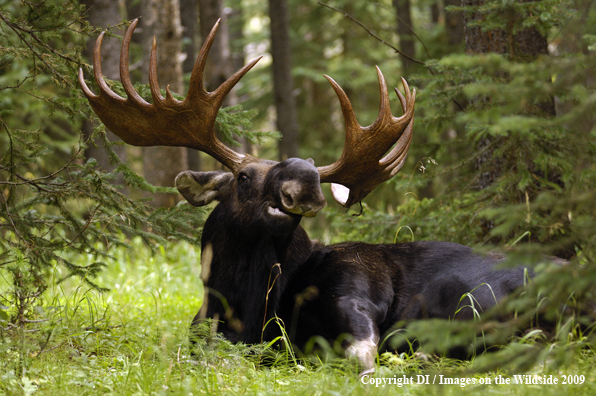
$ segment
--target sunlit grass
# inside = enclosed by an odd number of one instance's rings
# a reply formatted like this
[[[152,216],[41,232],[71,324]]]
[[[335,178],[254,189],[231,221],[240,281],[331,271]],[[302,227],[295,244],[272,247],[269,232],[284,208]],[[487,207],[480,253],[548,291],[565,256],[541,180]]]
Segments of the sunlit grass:
[[[180,243],[158,248],[153,255],[139,240],[132,240],[128,248],[112,249],[107,268],[94,282],[111,290],[103,293],[92,290],[80,280],[70,279],[58,283],[67,274],[57,271],[53,275],[52,285],[30,319],[40,321],[30,323],[23,329],[2,330],[0,341],[0,395],[86,395],[103,394],[126,395],[270,394],[347,395],[423,394],[438,393],[453,394],[487,392],[494,394],[594,394],[594,354],[588,349],[563,371],[552,374],[583,374],[586,379],[582,385],[500,385],[493,383],[497,375],[510,376],[508,372],[468,373],[471,363],[417,354],[384,354],[380,356],[381,365],[375,374],[376,378],[414,378],[414,384],[376,386],[370,383],[364,384],[357,376],[357,369],[342,359],[324,363],[308,360],[295,360],[289,352],[271,350],[265,351],[263,346],[234,345],[219,339],[211,343],[199,342],[193,356],[188,341],[189,324],[201,305],[202,287],[200,280],[199,249],[191,245]],[[463,386],[458,385],[416,384],[419,375],[476,378],[476,384]],[[91,257],[69,257],[80,265],[90,261]],[[480,378],[492,378],[491,385],[479,385]],[[537,367],[533,373],[542,375],[541,367]],[[8,291],[6,282],[0,292]]]

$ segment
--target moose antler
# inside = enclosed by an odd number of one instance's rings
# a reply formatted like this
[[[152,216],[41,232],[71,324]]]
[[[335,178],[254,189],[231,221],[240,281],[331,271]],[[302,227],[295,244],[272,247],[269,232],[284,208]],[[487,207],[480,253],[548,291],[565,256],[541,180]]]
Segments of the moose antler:
[[[161,95],[157,79],[157,69],[156,42],[154,37],[151,53],[149,72],[149,81],[153,104],[146,102],[133,87],[129,74],[129,46],[133,32],[138,22],[136,18],[125,33],[120,56],[120,76],[127,99],[123,98],[112,91],[104,80],[101,69],[101,46],[105,33],[101,33],[96,42],[93,57],[94,75],[100,94],[94,94],[85,83],[82,69],[79,70],[79,82],[94,111],[106,127],[127,143],[137,146],[172,146],[193,148],[207,153],[236,173],[245,157],[224,145],[215,135],[214,128],[218,111],[225,97],[238,82],[262,57],[256,59],[238,71],[211,93],[205,90],[202,80],[208,53],[211,47],[220,22],[216,22],[200,51],[191,75],[189,89],[186,99],[179,101],[172,96],[168,85],[165,99]],[[362,127],[358,124],[351,104],[342,88],[331,78],[326,76],[338,96],[345,119],[345,145],[340,159],[333,164],[317,168],[322,182],[330,182],[335,199],[343,206],[348,207],[361,200],[377,186],[395,175],[403,166],[411,140],[414,118],[415,90],[411,93],[406,81],[402,78],[406,98],[396,89],[405,115],[397,118],[391,114],[387,88],[383,75],[377,66],[381,98],[380,110],[376,121],[368,127]]]
[[[134,89],[129,76],[129,46],[133,32],[139,20],[135,19],[125,33],[120,56],[120,75],[123,87],[127,95],[126,100],[113,92],[104,81],[101,69],[101,47],[104,35],[103,31],[96,41],[93,59],[95,81],[99,87],[99,94],[95,95],[85,83],[82,69],[79,70],[79,82],[94,111],[107,128],[127,143],[137,146],[173,146],[193,148],[205,152],[235,172],[245,156],[227,147],[215,136],[214,127],[218,111],[225,97],[243,76],[259,61],[260,57],[238,71],[213,92],[207,92],[203,85],[203,77],[207,56],[215,37],[220,21],[215,24],[200,51],[191,75],[189,89],[186,99],[179,101],[172,96],[168,86],[166,90],[166,99],[161,96],[157,79],[156,41],[154,37],[151,53],[149,72],[149,80],[153,104],[146,102]]]
[[[377,66],[377,71],[381,95],[380,111],[377,118],[373,124],[367,127],[361,127],[358,123],[351,104],[343,89],[329,76],[325,76],[333,87],[339,99],[345,121],[345,143],[343,151],[338,161],[330,165],[317,167],[322,182],[332,182],[332,192],[337,202],[348,208],[355,203],[360,201],[380,184],[394,176],[402,167],[405,161],[411,141],[414,121],[414,110],[416,91],[411,92],[406,80],[402,78],[405,91],[405,97],[396,89],[404,114],[398,118],[393,116],[390,109],[388,91],[383,74]],[[385,155],[394,144],[393,149]]]

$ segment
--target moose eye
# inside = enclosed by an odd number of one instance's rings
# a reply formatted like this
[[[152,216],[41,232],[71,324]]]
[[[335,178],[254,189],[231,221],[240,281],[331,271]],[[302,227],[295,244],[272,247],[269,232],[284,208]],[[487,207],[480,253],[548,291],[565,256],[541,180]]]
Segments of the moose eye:
[[[241,174],[238,176],[238,180],[242,182],[247,180],[250,178],[245,174]]]

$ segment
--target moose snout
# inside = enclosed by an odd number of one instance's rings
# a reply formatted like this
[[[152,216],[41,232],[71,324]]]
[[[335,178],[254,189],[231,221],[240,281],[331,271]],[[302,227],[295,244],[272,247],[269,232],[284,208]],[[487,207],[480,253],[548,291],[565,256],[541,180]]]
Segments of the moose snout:
[[[314,185],[307,183],[307,185],[296,180],[290,180],[282,183],[280,190],[280,200],[284,211],[295,214],[307,217],[314,217],[327,204],[324,196],[319,184]]]

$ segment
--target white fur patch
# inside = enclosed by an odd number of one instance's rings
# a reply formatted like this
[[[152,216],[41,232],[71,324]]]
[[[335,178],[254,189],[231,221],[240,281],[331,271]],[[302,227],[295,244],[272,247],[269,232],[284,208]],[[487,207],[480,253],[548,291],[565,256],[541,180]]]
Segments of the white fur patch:
[[[368,338],[363,340],[355,341],[346,349],[346,356],[349,358],[356,358],[362,369],[361,375],[372,373],[375,367],[375,359],[377,352],[378,337],[373,334]]]

